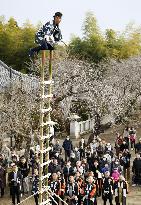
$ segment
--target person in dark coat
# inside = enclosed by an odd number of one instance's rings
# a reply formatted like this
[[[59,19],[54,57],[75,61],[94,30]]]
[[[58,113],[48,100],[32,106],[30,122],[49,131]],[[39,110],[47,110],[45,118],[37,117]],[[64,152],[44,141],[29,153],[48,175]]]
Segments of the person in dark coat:
[[[123,166],[123,172],[124,176],[127,181],[130,180],[130,161],[131,155],[128,149],[124,150],[124,151],[120,161],[122,166]]]
[[[59,165],[57,159],[53,159],[53,163],[50,163],[49,168],[48,166],[48,171],[49,173],[53,173],[62,172],[61,167],[61,165]]]
[[[63,154],[62,153],[62,146],[60,145],[60,141],[58,140],[55,141],[57,142],[53,145],[53,149],[55,153]]]
[[[33,195],[34,193],[34,197],[35,203],[37,205],[40,203],[38,203],[39,195],[38,190],[39,192],[39,180],[38,169],[34,169],[34,173],[32,181],[32,191],[31,189],[32,193]]]
[[[48,22],[44,25],[38,31],[35,35],[35,41],[39,46],[36,47],[31,49],[30,50],[29,56],[32,57],[35,55],[38,55],[39,51],[42,50],[53,50],[56,43],[62,39],[61,31],[59,27],[59,25],[61,21],[62,13],[60,12],[56,12],[54,16],[53,22]]]
[[[70,156],[71,152],[73,149],[72,141],[70,140],[69,136],[67,136],[63,143],[63,147],[65,151],[65,160],[66,162],[68,157],[70,160]]]
[[[13,205],[14,205],[16,204],[15,199],[17,196],[17,204],[20,203],[20,198],[21,184],[22,176],[20,172],[18,170],[17,165],[13,164],[12,166],[12,170],[9,174],[9,178],[8,176],[9,181],[10,189],[11,187],[12,201]]]
[[[76,183],[73,175],[70,175],[69,180],[70,181],[66,183],[65,196],[66,194],[67,201],[65,201],[69,204],[67,205],[77,205],[78,203],[78,197],[79,191],[79,187],[77,181]]]
[[[2,166],[2,164],[0,164],[0,183],[1,197],[5,196],[4,195],[4,190],[6,183],[6,174],[5,170]]]
[[[69,160],[63,170],[64,178],[66,183],[68,181],[69,177],[70,176],[74,173],[74,169],[71,165],[71,163]]]
[[[110,176],[110,172],[108,170],[105,174],[105,177],[103,178],[102,191],[102,198],[104,202],[104,205],[106,205],[107,201],[108,199],[110,204],[111,205],[113,205],[112,201],[113,199],[113,180]]]
[[[20,159],[19,163],[18,164],[18,170],[21,172],[22,176],[22,187],[23,195],[26,191],[28,194],[29,190],[29,183],[28,178],[29,170],[29,166],[24,156],[23,155]]]
[[[61,184],[59,180],[58,181],[58,177],[57,173],[53,173],[52,176],[51,180],[48,182],[49,190],[51,191],[51,195],[53,195],[52,198],[51,199],[51,203],[52,205],[56,205],[56,203],[59,204],[59,198],[56,196],[59,196],[60,192]],[[55,195],[52,194],[54,193]]]
[[[132,170],[134,177],[134,186],[137,185],[141,185],[141,159],[140,154],[136,154],[136,158],[134,159],[133,164]]]
[[[94,176],[97,180],[97,185],[98,183],[97,190],[97,195],[100,196],[101,196],[102,190],[102,176],[101,169],[99,165],[98,161],[94,161],[94,163],[92,167],[92,170],[94,174]]]
[[[127,149],[128,149],[128,143],[127,145],[126,141],[122,141],[124,142],[120,145],[120,151],[122,152]]]
[[[80,155],[80,159],[81,161],[84,157],[85,159],[85,151],[86,143],[84,137],[82,137],[79,143],[79,149]]]
[[[141,155],[141,138],[140,138],[138,143],[136,144],[135,145],[135,153],[140,153]]]

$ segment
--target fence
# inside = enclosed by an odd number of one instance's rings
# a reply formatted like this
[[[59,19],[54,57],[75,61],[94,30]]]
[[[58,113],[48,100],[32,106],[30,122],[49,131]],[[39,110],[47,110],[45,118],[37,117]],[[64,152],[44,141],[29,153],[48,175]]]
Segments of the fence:
[[[72,120],[70,123],[70,136],[74,137],[79,138],[81,134],[82,135],[85,134],[91,131],[92,129],[93,131],[93,128],[95,120],[93,119],[89,119],[85,121],[81,121],[79,122],[75,120]]]
[[[33,92],[37,91],[37,90],[39,87],[39,80],[36,78],[32,76],[25,74],[23,74],[15,70],[14,70],[6,65],[6,64],[1,61],[0,62],[0,91],[1,91],[7,87],[9,87],[11,82],[15,81],[19,81],[20,82],[23,89],[24,90],[27,92]]]

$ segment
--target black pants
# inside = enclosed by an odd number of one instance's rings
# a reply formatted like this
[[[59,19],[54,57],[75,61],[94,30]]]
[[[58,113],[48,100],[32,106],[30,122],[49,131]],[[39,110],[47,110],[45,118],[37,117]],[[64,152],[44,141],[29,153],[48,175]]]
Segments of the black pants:
[[[100,197],[102,193],[102,178],[98,178],[98,186],[97,191],[98,197]]]
[[[110,205],[113,205],[112,200],[113,199],[109,199],[109,201]],[[108,199],[104,199],[104,205],[106,205]]]
[[[89,199],[85,199],[83,204],[86,205],[97,205],[97,199],[94,200],[94,203],[93,201]]]
[[[34,195],[35,205],[38,205],[39,194],[35,194],[37,195]]]
[[[1,197],[5,196],[4,195],[4,188],[1,188]]]
[[[12,187],[11,187],[12,201],[13,204],[15,205],[16,204],[15,201],[16,196],[17,198],[17,203],[20,203],[20,191],[19,186],[14,186]]]
[[[65,161],[70,160],[70,155],[71,151],[67,150],[65,150]]]
[[[84,149],[80,149],[79,152],[80,150],[80,159],[81,161],[84,157],[85,159],[85,153]]]
[[[36,52],[37,54],[42,50],[53,50],[54,48],[48,43],[44,40],[43,39],[41,44],[42,45],[40,45],[36,47],[31,49],[32,52]]]

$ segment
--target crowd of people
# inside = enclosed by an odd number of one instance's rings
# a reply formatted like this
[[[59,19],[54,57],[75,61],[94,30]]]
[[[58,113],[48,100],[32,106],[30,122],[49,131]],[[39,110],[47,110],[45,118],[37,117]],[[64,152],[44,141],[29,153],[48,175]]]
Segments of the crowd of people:
[[[107,142],[99,137],[92,134],[91,139],[87,141],[82,137],[77,145],[74,146],[69,136],[68,135],[61,146],[59,139],[52,140],[50,143],[51,149],[49,155],[51,161],[48,168],[48,172],[50,173],[48,184],[48,189],[51,193],[50,204],[54,205],[59,203],[63,205],[65,200],[70,205],[94,205],[98,204],[97,199],[101,197],[104,205],[108,203],[112,205],[114,200],[116,205],[126,205],[126,196],[128,193],[128,185],[131,181],[133,186],[141,186],[141,137],[138,142],[136,135],[136,131],[132,128],[125,128],[123,134],[116,133],[115,142],[111,143]],[[6,184],[8,184],[10,196],[11,196],[13,205],[20,203],[20,199],[21,195],[34,195],[35,203],[37,205],[39,204],[39,185],[40,149],[38,145],[35,150],[31,148],[28,158],[25,158],[24,151],[22,150],[17,154],[15,150],[11,150],[5,145],[3,145],[0,153],[0,185],[1,197],[4,197]],[[130,163],[131,159],[133,159],[133,163]],[[132,158],[134,154],[136,158]]]

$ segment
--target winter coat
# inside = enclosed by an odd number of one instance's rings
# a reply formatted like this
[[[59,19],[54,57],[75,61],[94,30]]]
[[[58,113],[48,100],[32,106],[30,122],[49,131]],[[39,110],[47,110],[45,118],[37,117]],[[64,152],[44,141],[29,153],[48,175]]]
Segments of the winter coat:
[[[34,193],[38,192],[39,186],[39,177],[38,176],[34,176],[33,178],[32,187],[32,194],[36,194]]]
[[[73,149],[72,142],[71,140],[64,139],[66,140],[63,142],[63,147],[65,151],[71,151]]]
[[[69,169],[66,165],[63,170],[64,178],[66,178],[70,176],[70,175],[74,173],[74,171],[73,167],[69,167]]]
[[[56,164],[58,165],[56,165],[52,163],[51,162],[48,168],[49,173],[53,173],[62,172],[61,165]]]
[[[41,45],[43,40],[44,40],[45,35],[49,36],[53,36],[55,42],[60,41],[62,39],[61,30],[60,31],[59,26],[54,24],[54,20],[51,24],[51,22],[47,22],[46,24],[42,26],[35,35],[35,41],[36,43]]]
[[[122,152],[126,149],[128,149],[128,144],[121,144],[120,147],[120,151],[122,151]]]
[[[110,168],[108,167],[109,168],[105,167],[103,168],[102,169],[102,173],[105,174],[105,172],[110,171]]]
[[[103,200],[108,199],[112,199],[113,197],[113,179],[111,177],[105,178],[107,177],[103,178],[102,189],[102,198]]]
[[[130,136],[130,140],[131,142],[135,142],[136,138],[136,135],[135,134],[131,134]]]
[[[0,170],[0,188],[4,188],[6,184],[6,173],[3,167],[1,167]]]
[[[135,151],[136,153],[141,152],[141,143],[137,143],[135,146]]]
[[[58,152],[60,154],[62,151],[62,146],[59,144],[55,144],[53,147],[54,152]]]
[[[21,173],[18,171],[17,172],[17,179],[18,180],[14,181],[14,172],[13,171],[9,173],[9,178],[8,176],[9,181],[9,185],[12,187],[16,186],[16,187],[20,188],[22,177]]]
[[[80,159],[80,152],[78,151],[74,151],[75,157],[78,162]]]
[[[114,172],[113,170],[112,177],[115,182],[119,180],[120,173],[116,170]]]
[[[132,170],[135,175],[140,176],[141,176],[141,158],[139,159],[135,158],[134,162],[133,160],[133,165]]]
[[[18,166],[19,170],[21,173],[23,177],[24,178],[28,176],[29,172],[29,167],[26,161],[25,163],[19,162]]]
[[[79,143],[79,147],[80,149],[84,149],[86,146],[86,144],[85,139],[83,144],[81,140]]]

